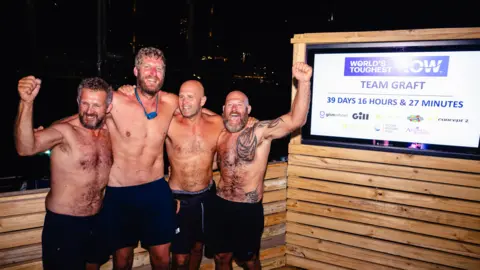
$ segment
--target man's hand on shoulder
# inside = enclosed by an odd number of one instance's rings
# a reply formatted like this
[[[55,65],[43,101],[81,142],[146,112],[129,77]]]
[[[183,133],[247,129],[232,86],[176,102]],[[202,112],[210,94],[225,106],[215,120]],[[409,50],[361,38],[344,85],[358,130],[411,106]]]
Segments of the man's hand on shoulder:
[[[119,93],[121,93],[127,96],[134,96],[135,94],[135,86],[133,85],[123,85],[116,91]]]
[[[206,108],[202,107],[202,108],[201,112],[207,115],[212,116],[219,116],[219,115],[212,111]]]

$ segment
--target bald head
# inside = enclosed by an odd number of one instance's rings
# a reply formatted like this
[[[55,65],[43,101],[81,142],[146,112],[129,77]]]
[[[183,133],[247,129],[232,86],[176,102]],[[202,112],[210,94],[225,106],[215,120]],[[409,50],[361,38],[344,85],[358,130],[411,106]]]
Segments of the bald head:
[[[244,102],[245,106],[247,106],[249,105],[249,101],[247,96],[241,91],[237,90],[234,90],[229,93],[226,98],[225,104],[227,104],[229,101],[236,100]]]
[[[188,80],[183,83],[180,88],[180,93],[184,92],[188,92],[196,94],[199,97],[203,97],[205,93],[204,92],[204,88],[202,84],[199,81],[195,80]]]
[[[204,105],[206,101],[206,97],[204,95],[204,88],[202,84],[198,81],[194,80],[188,80],[181,85],[179,92],[179,108],[183,116],[187,118],[191,118],[199,114],[203,105]]]

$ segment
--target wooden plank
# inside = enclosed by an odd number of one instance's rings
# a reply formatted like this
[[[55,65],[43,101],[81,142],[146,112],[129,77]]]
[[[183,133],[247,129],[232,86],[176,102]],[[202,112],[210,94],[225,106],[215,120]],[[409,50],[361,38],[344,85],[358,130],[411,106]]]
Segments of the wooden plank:
[[[46,212],[42,212],[38,213],[29,214],[4,217],[0,217],[0,233],[4,233],[14,231],[33,228],[42,227],[43,225]]]
[[[45,210],[45,198],[35,198],[37,199],[18,200],[14,200],[6,202],[0,203],[0,217],[4,217],[9,216],[27,214],[33,213],[44,212]]]
[[[454,270],[455,268],[425,262],[388,254],[381,252],[372,251],[367,249],[359,248],[341,244],[325,240],[318,239],[296,234],[286,233],[286,239],[287,245],[293,245],[306,247],[311,249],[323,251],[347,257],[355,258],[357,259],[401,269],[410,270]]]
[[[30,229],[10,233],[6,233],[0,234],[0,250],[3,249],[39,243],[41,242],[41,236],[42,228],[38,228],[34,229]]]
[[[401,30],[368,31],[346,32],[309,33],[301,34],[296,34],[291,40],[291,44],[304,43],[308,44],[335,43],[373,42],[392,41],[402,41],[425,40],[444,40],[467,39],[476,39],[480,38],[480,28],[476,27],[470,28],[439,28],[423,29]]]
[[[480,201],[480,188],[467,187],[413,180],[383,176],[372,175],[357,173],[309,167],[291,165],[288,168],[288,172],[289,176],[296,176],[312,178],[352,184],[372,187],[376,187],[402,191],[447,197],[458,199],[471,200]]]
[[[281,223],[281,224],[274,225],[267,227],[265,227],[262,235],[262,239],[265,238],[273,237],[274,236],[281,235],[285,234],[286,230],[286,225],[285,223]]]
[[[299,223],[327,229],[335,230],[353,234],[405,244],[407,245],[442,251],[455,254],[477,258],[480,258],[480,246],[457,241],[422,235],[409,232],[380,227],[376,226],[325,217],[289,211],[287,214],[287,221],[293,221]]]
[[[306,269],[313,269],[332,270],[348,270],[348,268],[341,267],[316,261],[298,257],[287,253],[286,258],[286,263],[287,265],[291,265],[296,267],[300,267]]]
[[[0,193],[0,203],[11,201],[24,200],[30,199],[45,198],[47,194],[50,189],[48,188],[43,188],[45,189],[28,190],[24,191],[20,191],[10,192]]]
[[[288,186],[290,187],[310,190],[357,197],[367,198],[374,200],[394,203],[421,207],[474,215],[479,216],[480,214],[480,203],[453,199],[433,196],[422,195],[410,193],[389,190],[371,187],[364,187],[345,184],[341,184],[318,180],[301,178],[292,176],[288,180]]]
[[[426,249],[382,240],[375,239],[368,237],[361,236],[314,227],[291,222],[287,222],[287,233],[293,233],[338,243],[390,254],[418,260],[465,269],[479,269],[480,265],[480,260],[459,255]]]
[[[363,211],[354,210],[319,204],[310,203],[297,200],[288,199],[287,203],[288,207],[288,210],[340,219],[355,222],[367,224],[417,233],[443,238],[476,244],[480,244],[480,232],[475,230],[468,230],[454,227],[419,221],[412,220],[404,218],[394,217],[382,214],[376,214]]]
[[[267,167],[266,173],[264,179],[266,180],[279,178],[283,178],[287,176],[287,162],[277,162],[273,163],[269,163]]]
[[[286,221],[286,212],[279,212],[281,213],[276,213],[264,216],[264,226],[271,226],[283,223],[287,222]]]
[[[286,175],[285,177],[267,180],[264,181],[264,192],[277,190],[286,189],[287,184],[287,180]],[[285,175],[286,173],[286,167],[285,169]]]
[[[278,201],[285,201],[286,199],[286,190],[278,190],[274,191],[266,192],[265,191],[263,199],[263,203],[268,203]]]
[[[28,245],[41,243],[41,234],[44,227],[39,227],[41,228],[30,229],[12,232],[0,234],[0,250],[5,249]],[[265,227],[277,225],[286,222],[286,212],[280,212],[278,213],[274,213],[269,215],[265,215],[264,221]]]
[[[397,153],[342,148],[307,145],[293,145],[289,145],[289,154],[295,154],[333,158],[351,160],[371,162],[415,167],[439,169],[465,172],[480,173],[480,160],[472,160],[448,158]]]
[[[332,170],[352,172],[374,175],[390,176],[399,178],[403,178],[415,180],[420,180],[455,185],[468,186],[478,188],[480,188],[480,174],[465,173],[440,170],[401,166],[385,164],[347,160],[331,158],[311,156],[291,154],[288,159],[289,165],[313,167]]]
[[[399,268],[395,268],[383,265],[352,258],[339,255],[327,252],[312,249],[300,246],[295,245],[287,244],[286,249],[286,253],[290,255],[315,261],[348,268],[348,269],[363,270],[393,270]]]
[[[18,200],[13,200],[6,202],[0,204],[0,217],[4,217],[18,215],[34,213],[45,212],[45,198],[36,198],[38,199]],[[285,179],[277,179],[273,180],[268,180],[267,186],[267,190],[273,190],[264,192],[264,197],[263,202],[268,203],[276,201],[284,201],[286,198],[286,193],[285,189],[280,187],[287,184]],[[278,171],[282,170],[281,166],[276,166]],[[276,175],[278,172],[273,171],[271,175]]]
[[[40,213],[12,216],[0,218],[0,233],[2,233],[27,229],[42,227],[44,222],[45,212]],[[269,214],[277,213],[286,211],[286,201],[274,201],[276,202],[268,203],[264,204],[264,212],[268,219],[272,219],[285,218],[285,213],[278,216],[268,217]],[[1,240],[1,234],[0,237]]]
[[[286,201],[274,201],[276,202],[269,203],[265,203],[263,204],[264,210],[264,215],[269,215],[275,213],[282,212],[286,211]]]
[[[366,199],[361,199],[357,198],[311,191],[289,188],[288,191],[288,198],[299,200],[325,204],[333,206],[345,207],[346,208],[379,213],[386,215],[397,216],[412,219],[425,221],[433,223],[442,224],[477,230],[480,228],[480,218],[472,216],[453,213],[434,210],[402,205]],[[361,196],[361,194],[353,193],[353,195]]]
[[[43,270],[42,260],[33,260],[31,261],[15,264],[9,265],[1,269],[8,270]]]
[[[4,249],[0,250],[0,268],[5,265],[12,264],[29,261],[37,259],[41,259],[42,253],[42,249],[41,244],[35,244],[33,245],[23,246],[15,248],[8,249]]]

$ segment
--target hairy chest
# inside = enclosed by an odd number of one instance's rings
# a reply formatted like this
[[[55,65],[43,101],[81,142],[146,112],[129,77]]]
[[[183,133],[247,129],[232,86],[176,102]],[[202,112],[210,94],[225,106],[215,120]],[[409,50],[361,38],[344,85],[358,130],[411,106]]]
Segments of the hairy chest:
[[[86,172],[91,171],[102,169],[106,170],[110,168],[112,164],[113,160],[110,140],[109,136],[103,133],[98,136],[94,136],[82,134],[77,134],[77,144],[78,146],[75,152],[76,159],[75,157],[77,167],[81,170]]]

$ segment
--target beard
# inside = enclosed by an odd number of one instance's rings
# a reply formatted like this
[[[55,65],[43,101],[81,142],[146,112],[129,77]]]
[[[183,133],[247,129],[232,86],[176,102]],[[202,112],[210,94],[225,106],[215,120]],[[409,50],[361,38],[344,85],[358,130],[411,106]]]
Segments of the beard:
[[[152,96],[159,92],[163,85],[163,79],[159,80],[157,77],[149,76],[148,76],[144,78],[143,75],[139,74],[138,80],[137,80],[140,87],[143,92],[147,94]],[[159,81],[153,86],[147,84],[146,80],[150,79],[152,78]]]
[[[234,133],[239,131],[243,129],[246,125],[248,121],[248,114],[246,114],[240,115],[240,122],[239,122],[236,124],[234,124],[230,123],[230,119],[229,118],[235,113],[230,113],[229,117],[225,115],[225,113],[222,114],[224,125],[228,131]]]
[[[88,129],[95,130],[100,128],[103,124],[104,117],[99,118],[97,114],[91,114],[81,113],[79,119],[82,126]],[[95,117],[91,120],[88,119],[89,115]]]

